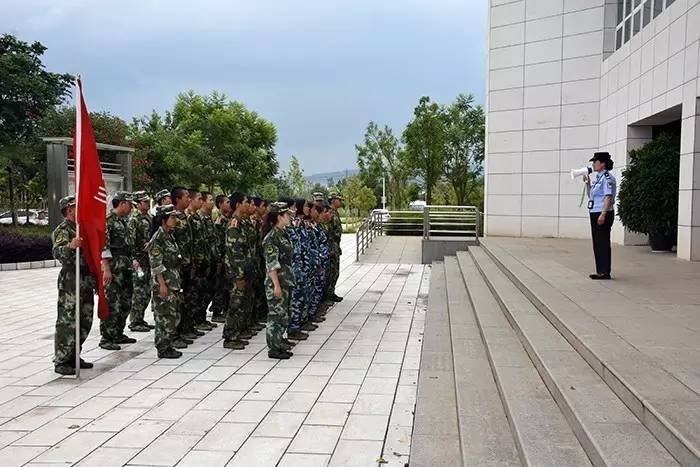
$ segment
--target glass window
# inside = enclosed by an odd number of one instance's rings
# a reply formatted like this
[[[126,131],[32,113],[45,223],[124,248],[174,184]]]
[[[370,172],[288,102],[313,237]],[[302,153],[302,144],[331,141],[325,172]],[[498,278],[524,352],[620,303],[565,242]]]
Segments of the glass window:
[[[634,0],[634,6],[635,8],[639,6],[641,4],[641,0]]]
[[[624,0],[618,0],[617,7],[617,24],[619,25],[624,19]]]
[[[641,12],[638,12],[634,14],[633,21],[633,35],[635,35],[640,31],[641,27]]]
[[[655,18],[660,14],[663,9],[663,0],[654,0],[653,18],[654,17]]]
[[[625,17],[629,16],[631,14],[632,10],[632,0],[626,0],[625,5]]]
[[[622,43],[623,35],[623,31],[622,27],[621,27],[617,29],[616,34],[616,50],[620,48],[622,46],[623,42]]]
[[[676,1],[674,0],[667,0],[666,3],[666,7],[667,7],[674,3]]]
[[[643,11],[643,23],[642,21],[643,27],[644,27],[649,24],[649,23],[651,19],[651,1],[653,0],[647,0],[644,4]]]
[[[630,40],[631,34],[631,19],[629,16],[625,21],[624,38],[624,42],[626,43]]]

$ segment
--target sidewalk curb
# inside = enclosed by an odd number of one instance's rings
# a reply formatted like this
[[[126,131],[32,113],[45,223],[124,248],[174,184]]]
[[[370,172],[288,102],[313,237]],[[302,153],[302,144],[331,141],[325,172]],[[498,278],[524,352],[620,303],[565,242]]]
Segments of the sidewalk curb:
[[[8,263],[0,264],[0,271],[11,271],[33,269],[38,269],[58,267],[61,265],[57,260],[52,259],[52,260],[35,261],[29,262],[12,263]]]

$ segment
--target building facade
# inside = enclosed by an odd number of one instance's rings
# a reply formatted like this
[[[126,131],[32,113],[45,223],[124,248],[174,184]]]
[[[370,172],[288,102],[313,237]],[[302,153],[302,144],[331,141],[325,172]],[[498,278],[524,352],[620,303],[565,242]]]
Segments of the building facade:
[[[613,155],[617,180],[626,164],[627,152],[651,140],[655,128],[666,125],[678,125],[681,135],[681,155],[679,180],[678,257],[700,261],[700,81],[699,77],[700,0],[490,0],[487,92],[487,123],[485,227],[487,235],[590,238],[590,227],[580,179],[571,180],[570,169],[586,166],[593,152],[605,149]],[[613,230],[613,240],[618,243],[637,243],[641,238],[625,230],[618,219]]]

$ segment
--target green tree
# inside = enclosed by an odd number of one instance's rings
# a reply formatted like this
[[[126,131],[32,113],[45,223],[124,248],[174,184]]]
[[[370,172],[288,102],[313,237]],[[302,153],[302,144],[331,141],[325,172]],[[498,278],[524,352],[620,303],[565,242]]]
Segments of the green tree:
[[[465,204],[478,187],[478,181],[481,177],[484,153],[485,121],[483,107],[474,104],[473,95],[460,94],[455,102],[445,109],[445,123],[446,121],[443,172],[454,192],[456,204],[461,205]]]
[[[432,204],[433,190],[442,173],[444,161],[444,152],[446,132],[445,112],[437,103],[431,102],[429,97],[424,96],[420,98],[418,106],[414,110],[414,117],[404,130],[403,137],[406,147],[407,157],[409,164],[415,175],[423,179],[426,195],[425,203]]]
[[[26,148],[18,147],[36,137],[40,122],[46,111],[59,104],[68,93],[73,77],[67,74],[59,74],[46,71],[41,58],[46,49],[40,42],[29,44],[9,34],[3,34],[0,38],[0,168],[5,172],[10,209],[13,213],[13,223],[16,223],[15,208],[15,189],[18,176],[22,179],[21,183],[27,184],[29,180],[18,171],[26,157]]]
[[[289,166],[289,170],[284,173],[284,177],[288,186],[289,186],[291,192],[291,196],[295,198],[304,198],[308,197],[309,191],[309,183],[299,162],[295,156],[292,155]]]
[[[381,197],[382,189],[382,177],[388,176],[387,185],[388,202],[391,209],[402,209],[407,203],[405,193],[409,174],[406,153],[400,145],[398,139],[394,136],[391,127],[385,126],[381,130],[375,122],[370,122],[367,127],[362,145],[356,145],[358,166],[360,170],[359,175],[367,186],[374,188],[376,195]]]
[[[366,186],[359,176],[348,177],[343,194],[348,211],[352,213],[355,209],[355,213],[359,216],[368,214],[370,210],[376,207],[377,203],[377,198],[374,192],[370,187]]]

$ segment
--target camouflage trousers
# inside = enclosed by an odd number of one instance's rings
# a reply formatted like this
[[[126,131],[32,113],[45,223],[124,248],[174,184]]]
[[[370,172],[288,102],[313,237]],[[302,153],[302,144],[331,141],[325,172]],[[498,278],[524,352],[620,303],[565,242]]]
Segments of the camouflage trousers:
[[[263,266],[258,271],[257,277],[253,284],[254,294],[254,313],[256,322],[265,322],[267,318],[268,309],[264,283],[265,279],[265,267]]]
[[[118,337],[123,335],[127,319],[129,315],[131,306],[133,289],[133,280],[130,260],[128,266],[113,267],[112,272],[112,281],[106,288],[106,296],[109,307],[109,316],[100,322],[100,330],[103,341],[114,342]]]
[[[75,286],[71,289],[58,289],[57,318],[55,327],[54,350],[54,361],[55,365],[74,362],[75,354],[75,309],[76,305]],[[84,279],[80,289],[80,347],[84,343],[91,329],[93,320],[94,299],[93,278],[91,283]]]
[[[274,296],[272,287],[266,287],[266,291],[268,306],[268,312],[266,332],[266,339],[269,350],[279,351],[284,349],[282,345],[285,331],[287,330],[289,323],[289,315],[290,297],[293,291],[288,288],[283,287],[283,294],[279,299]]]
[[[319,309],[322,302],[325,297],[326,271],[326,267],[320,267],[317,271],[312,285],[313,289],[312,293],[312,297],[310,301],[310,308],[309,313],[312,317]]]
[[[180,336],[194,332],[194,311],[189,307],[192,302],[192,295],[193,291],[192,286],[192,266],[185,266],[180,269],[182,284],[183,296],[179,303],[180,320],[177,331],[179,336]]]
[[[130,316],[130,323],[135,324],[144,322],[144,315],[151,298],[151,273],[150,268],[146,267],[142,269],[144,274],[141,278],[135,271],[133,274],[133,292]]]
[[[152,295],[152,304],[155,322],[155,346],[158,351],[162,351],[166,350],[172,346],[172,342],[177,336],[177,330],[180,319],[180,310],[182,299],[182,292],[170,290],[170,294],[165,301],[162,299],[159,292],[159,288],[153,288]]]
[[[301,326],[305,321],[304,317],[307,312],[309,295],[306,285],[309,281],[307,276],[304,274],[298,274],[295,278],[298,285],[291,292],[291,298],[289,308],[290,319],[289,326],[289,331],[294,331],[299,330]]]
[[[208,265],[198,265],[193,268],[193,272],[191,282],[191,291],[188,298],[188,308],[192,310],[193,324],[197,325],[206,321],[206,311],[211,300],[212,296],[212,279],[213,275]]]
[[[223,340],[228,341],[235,340],[242,331],[247,328],[248,324],[246,313],[247,313],[247,305],[250,301],[249,296],[249,287],[239,288],[234,285],[230,288],[229,301],[229,305],[226,311],[225,322],[223,332]]]
[[[328,266],[326,270],[326,286],[325,297],[327,298],[335,295],[335,287],[339,277],[340,259],[340,255],[337,253],[331,252]]]
[[[228,286],[228,280],[223,272],[219,271],[215,276],[215,290],[213,294],[212,302],[210,310],[212,311],[213,316],[223,316],[228,308],[230,292],[230,288]]]

